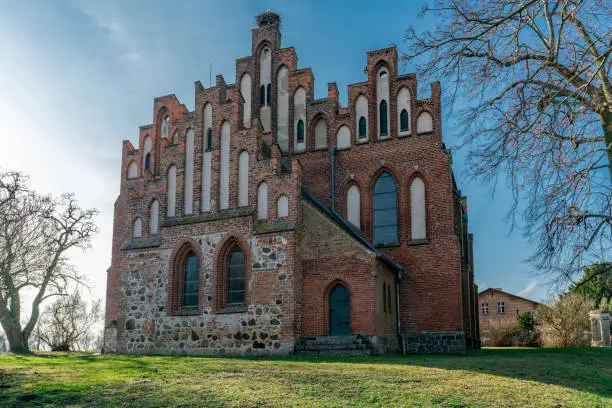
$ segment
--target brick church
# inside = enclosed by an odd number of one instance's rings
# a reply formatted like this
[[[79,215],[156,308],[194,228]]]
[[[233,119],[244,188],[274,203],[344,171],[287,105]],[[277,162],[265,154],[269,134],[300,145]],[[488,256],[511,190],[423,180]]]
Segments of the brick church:
[[[367,52],[364,82],[348,85],[348,106],[342,106],[337,85],[329,82],[327,97],[315,99],[313,71],[299,67],[294,47],[281,47],[280,16],[269,11],[257,16],[257,27],[252,30],[252,54],[236,60],[236,83],[228,85],[220,74],[209,89],[195,81],[195,107],[192,112],[172,94],[154,99],[153,123],[139,128],[138,145],[123,141],[120,194],[115,203],[112,261],[108,273],[104,351],[140,354],[271,354],[460,352],[479,346],[477,302],[466,202],[453,178],[450,155],[442,141],[440,85],[431,84],[431,98],[418,99],[416,75],[399,73],[396,47]]]

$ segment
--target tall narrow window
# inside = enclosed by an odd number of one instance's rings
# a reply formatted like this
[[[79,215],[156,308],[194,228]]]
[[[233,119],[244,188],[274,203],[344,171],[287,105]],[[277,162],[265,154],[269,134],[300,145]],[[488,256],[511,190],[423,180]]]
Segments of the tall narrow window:
[[[297,142],[300,143],[304,142],[304,122],[301,120],[299,120],[297,126]]]
[[[189,129],[186,135],[185,165],[184,182],[184,214],[192,214],[193,210],[193,186],[194,160],[195,138],[193,130]]]
[[[380,126],[380,136],[384,136],[388,135],[388,131],[387,112],[387,103],[384,99],[380,104],[379,112]]]
[[[159,202],[156,198],[151,204],[150,209],[150,233],[153,234],[157,234],[158,232],[159,209]]]
[[[267,85],[266,94],[266,105],[271,105],[271,84],[269,84]]]
[[[396,184],[392,176],[388,172],[383,172],[377,179],[374,189],[374,242],[377,244],[396,243],[398,239],[397,210],[397,195]]]
[[[257,210],[258,214],[258,220],[266,220],[268,216],[268,188],[267,183],[264,182],[259,185],[258,190]]]
[[[411,219],[411,234],[412,240],[425,239],[426,237],[426,213],[425,190],[425,186],[423,181],[417,177],[412,182],[410,188]]]
[[[249,74],[245,73],[242,77],[240,84],[240,90],[242,97],[244,101],[243,106],[243,128],[251,128],[251,78]]]
[[[327,148],[327,128],[326,123],[323,119],[319,119],[316,124],[315,129],[315,148],[318,149]]]
[[[183,297],[182,306],[186,308],[197,308],[199,300],[199,259],[194,252],[190,251],[186,257],[184,265],[184,274]]]
[[[203,135],[205,136],[203,152],[202,177],[202,194],[201,209],[204,213],[210,211],[211,203],[211,190],[212,156],[211,152],[213,143],[212,126],[212,103],[208,103],[204,106],[202,129],[203,127]]]
[[[227,303],[231,305],[238,305],[244,303],[245,285],[245,256],[239,246],[235,246],[229,251],[228,268],[227,274],[228,280]]]
[[[260,103],[262,106],[265,105],[266,96],[265,95],[266,88],[265,85],[261,85],[260,88]]]
[[[403,109],[400,114],[400,129],[403,133],[404,132],[409,130],[409,126],[408,113],[406,109]]]
[[[288,152],[289,146],[289,93],[288,70],[287,68],[283,66],[278,70],[277,77],[277,139],[281,152]]]
[[[133,227],[133,238],[138,238],[142,237],[142,221],[140,217],[138,217],[134,220]]]
[[[397,95],[397,108],[398,116],[397,120],[399,129],[399,135],[408,135],[411,133],[410,124],[411,96],[410,92],[407,87],[402,87]]]
[[[167,181],[167,213],[168,217],[174,217],[176,214],[176,181],[177,169],[174,165],[169,168],[168,172]]]
[[[161,138],[168,138],[169,126],[169,116],[167,115],[165,115],[162,120],[161,133]]]
[[[144,160],[143,173],[146,173],[151,167],[151,160],[152,142],[150,137],[146,136],[144,140],[143,146],[144,150]]]
[[[271,87],[271,53],[268,47],[264,47],[261,51],[259,56],[260,72],[259,80],[260,90],[260,107],[259,118],[264,132],[269,132],[271,129],[271,112],[270,103],[271,97],[270,93]]]
[[[368,113],[368,100],[365,95],[361,95],[356,99],[355,113],[357,120],[356,124],[357,130],[357,134],[359,139],[367,139],[368,135],[367,123]]]
[[[359,229],[360,227],[360,193],[359,189],[356,185],[352,185],[349,189],[347,193],[347,220]]]
[[[301,87],[295,91],[294,96],[294,152],[302,152],[306,150],[306,136],[305,132],[306,118],[306,92],[305,88]]]
[[[249,155],[247,151],[242,151],[239,157],[239,176],[238,199],[238,206],[247,206],[248,204],[249,167]]]
[[[386,312],[387,310],[387,298],[386,287],[386,283],[383,283],[382,291],[383,293],[383,312]]]
[[[230,155],[230,126],[228,122],[222,124],[221,133],[221,146],[220,169],[220,185],[219,208],[222,210],[229,208],[229,187],[230,171],[229,167]]]
[[[286,217],[289,215],[288,202],[288,197],[284,195],[283,195],[278,199],[277,204],[277,217],[279,218]]]
[[[212,129],[208,129],[206,140],[206,151],[210,152],[211,151],[212,151],[213,138],[212,135]]]
[[[387,306],[388,313],[392,313],[392,307],[391,290],[391,286],[389,283],[387,286],[387,296],[388,308]]]
[[[378,138],[389,136],[389,116],[388,111],[389,91],[389,75],[387,67],[383,66],[378,70],[376,85],[376,101],[378,109]]]
[[[367,135],[367,123],[366,118],[362,116],[359,120],[359,138],[365,138]]]

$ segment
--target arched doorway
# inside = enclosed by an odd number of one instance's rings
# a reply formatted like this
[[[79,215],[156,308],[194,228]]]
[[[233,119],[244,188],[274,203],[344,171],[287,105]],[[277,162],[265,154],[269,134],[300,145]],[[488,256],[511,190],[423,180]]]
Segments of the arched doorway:
[[[342,285],[338,283],[331,291],[329,297],[329,334],[333,336],[350,335],[351,331],[350,322],[350,296],[348,290]]]

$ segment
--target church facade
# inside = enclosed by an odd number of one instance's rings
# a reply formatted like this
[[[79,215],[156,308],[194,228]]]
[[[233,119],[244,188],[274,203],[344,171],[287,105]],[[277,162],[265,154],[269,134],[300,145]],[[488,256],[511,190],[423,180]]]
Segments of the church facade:
[[[112,261],[108,273],[104,351],[140,354],[282,354],[339,347],[342,338],[351,338],[369,353],[460,352],[479,346],[477,300],[472,261],[472,236],[468,233],[467,202],[456,186],[451,167],[451,159],[442,142],[440,84],[431,84],[431,98],[418,99],[416,75],[398,73],[398,57],[395,47],[368,52],[364,82],[348,85],[348,106],[341,106],[337,84],[329,82],[327,98],[315,99],[313,71],[299,67],[294,47],[281,48],[280,17],[270,11],[257,16],[257,27],[252,30],[252,55],[236,60],[236,83],[228,85],[220,74],[208,89],[195,82],[195,109],[191,112],[173,95],[155,98],[152,124],[140,127],[138,145],[123,141],[120,194],[115,203]]]

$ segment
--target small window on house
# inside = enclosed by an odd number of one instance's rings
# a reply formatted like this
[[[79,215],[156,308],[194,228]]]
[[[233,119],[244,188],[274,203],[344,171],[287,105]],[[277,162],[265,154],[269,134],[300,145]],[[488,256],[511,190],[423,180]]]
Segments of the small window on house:
[[[489,311],[488,303],[487,302],[483,302],[481,305],[481,314],[486,315],[488,315]]]
[[[167,115],[165,115],[162,120],[161,133],[161,137],[164,138],[168,138],[169,124],[169,116]]]
[[[499,301],[497,305],[497,313],[502,314],[506,313],[505,312],[505,305],[503,301]]]
[[[380,103],[379,114],[380,128],[380,132],[381,136],[385,136],[388,135],[388,131],[387,110],[387,103],[384,99]]]
[[[212,129],[208,129],[206,140],[206,151],[212,151],[212,142],[213,144],[212,135]]]
[[[269,84],[267,85],[266,96],[266,105],[271,105],[271,84]]]
[[[409,126],[408,113],[406,109],[403,109],[400,114],[400,125],[401,131],[405,131],[409,130]]]
[[[133,227],[133,238],[138,238],[142,237],[142,220],[138,217],[134,220]]]
[[[245,257],[240,247],[236,245],[231,249],[229,254],[227,275],[228,279],[228,295],[227,302],[231,305],[238,305],[244,303],[244,298],[245,286],[244,282],[245,278]]]
[[[266,97],[265,93],[266,89],[265,85],[261,85],[260,90],[260,103],[262,106],[265,105]]]
[[[386,287],[386,283],[383,283],[382,291],[383,293],[383,312],[387,313],[387,296]]]
[[[149,153],[147,153],[145,157],[145,161],[144,166],[145,171],[148,171],[150,169],[151,159],[151,154]]]
[[[366,118],[362,116],[359,120],[359,134],[358,132],[359,138],[365,138],[367,134],[366,131],[367,127],[367,123]]]
[[[299,120],[297,126],[297,142],[300,143],[304,142],[304,122],[301,120]]]
[[[392,306],[391,297],[391,284],[387,285],[387,293],[388,309],[387,307],[388,313],[392,313],[392,309],[391,304]]]
[[[197,308],[199,299],[199,259],[195,253],[190,251],[186,257],[184,265],[184,276],[183,295],[182,306],[186,308]]]

